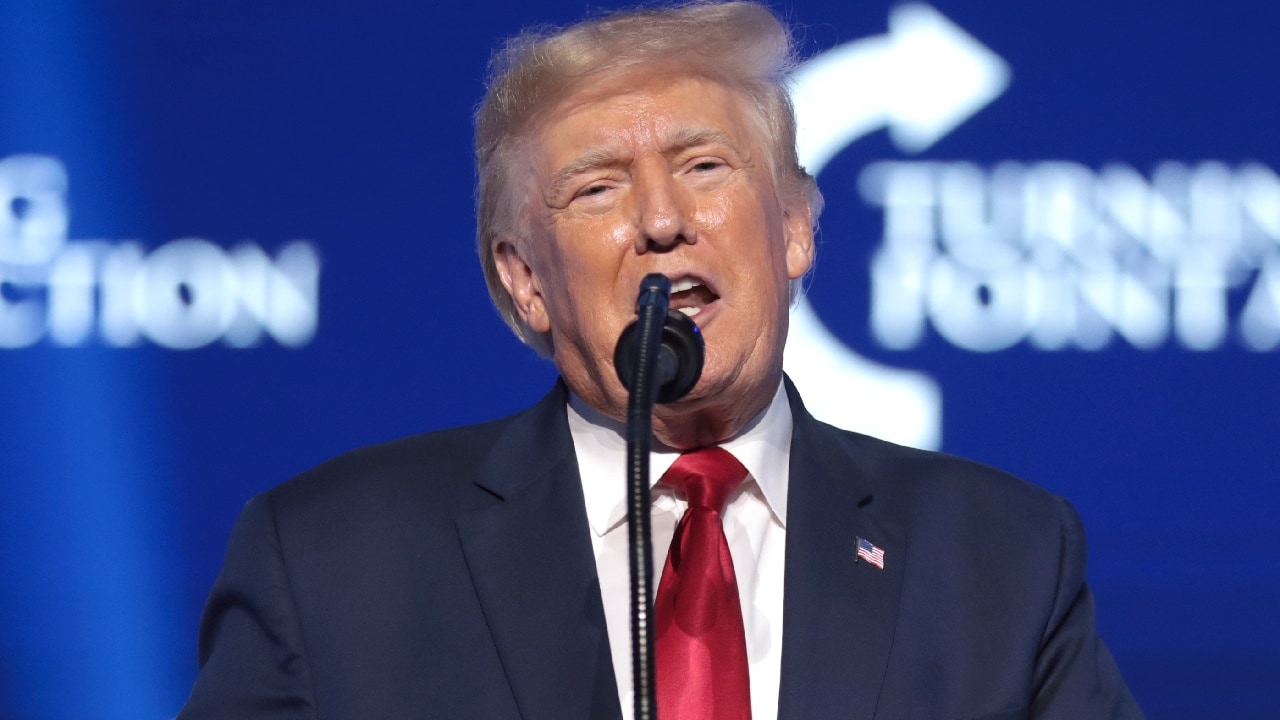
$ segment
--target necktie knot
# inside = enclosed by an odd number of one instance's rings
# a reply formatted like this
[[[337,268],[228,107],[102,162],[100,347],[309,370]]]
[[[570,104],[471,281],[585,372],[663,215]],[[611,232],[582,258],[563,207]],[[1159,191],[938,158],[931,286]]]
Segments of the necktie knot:
[[[721,514],[729,497],[745,478],[749,472],[732,454],[720,447],[712,446],[683,453],[660,479],[662,483],[683,493],[691,506],[705,508]]]

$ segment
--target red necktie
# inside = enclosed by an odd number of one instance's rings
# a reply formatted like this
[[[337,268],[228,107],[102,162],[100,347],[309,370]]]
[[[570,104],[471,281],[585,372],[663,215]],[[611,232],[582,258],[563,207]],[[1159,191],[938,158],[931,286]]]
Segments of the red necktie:
[[[716,446],[683,453],[660,481],[684,493],[689,505],[675,532],[657,591],[655,606],[655,649],[658,720],[750,720],[750,691],[744,627],[735,573],[722,522],[722,513],[727,499],[748,473],[732,454]]]

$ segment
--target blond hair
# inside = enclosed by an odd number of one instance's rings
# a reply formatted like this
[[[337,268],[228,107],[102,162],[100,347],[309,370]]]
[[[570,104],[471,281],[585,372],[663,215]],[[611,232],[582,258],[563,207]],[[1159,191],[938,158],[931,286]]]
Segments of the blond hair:
[[[765,144],[775,191],[787,196],[805,198],[815,224],[823,202],[813,179],[799,164],[795,148],[796,126],[784,79],[797,62],[790,30],[764,6],[753,2],[694,2],[676,6],[611,13],[564,28],[535,27],[507,40],[490,61],[487,92],[475,115],[477,249],[491,297],[502,317],[523,341],[545,356],[550,354],[550,339],[525,326],[500,279],[493,250],[495,239],[522,237],[521,216],[528,187],[522,186],[520,168],[524,144],[556,105],[575,91],[588,76],[651,65],[669,65],[678,58],[681,73],[705,77],[739,91],[748,101],[748,111]]]

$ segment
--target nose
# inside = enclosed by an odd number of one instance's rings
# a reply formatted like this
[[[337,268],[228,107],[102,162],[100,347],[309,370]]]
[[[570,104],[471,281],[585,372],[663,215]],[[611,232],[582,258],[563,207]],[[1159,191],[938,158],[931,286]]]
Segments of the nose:
[[[633,188],[636,218],[636,250],[641,253],[652,251],[663,252],[684,243],[692,244],[697,241],[693,221],[693,202],[689,189],[682,186],[678,179],[672,176],[665,164],[661,167],[647,168],[642,172],[635,172]]]

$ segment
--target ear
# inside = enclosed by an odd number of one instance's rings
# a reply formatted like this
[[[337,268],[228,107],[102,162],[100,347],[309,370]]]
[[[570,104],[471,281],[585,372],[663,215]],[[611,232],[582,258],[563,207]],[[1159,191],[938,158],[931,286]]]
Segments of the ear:
[[[804,276],[812,266],[815,249],[811,207],[806,199],[795,199],[785,208],[783,217],[785,241],[785,255],[787,272],[789,280],[796,280]]]
[[[531,265],[525,260],[515,242],[507,238],[498,238],[493,243],[492,247],[497,271],[502,284],[512,298],[516,309],[523,322],[534,332],[545,333],[550,331],[550,324],[542,293],[540,280]]]

